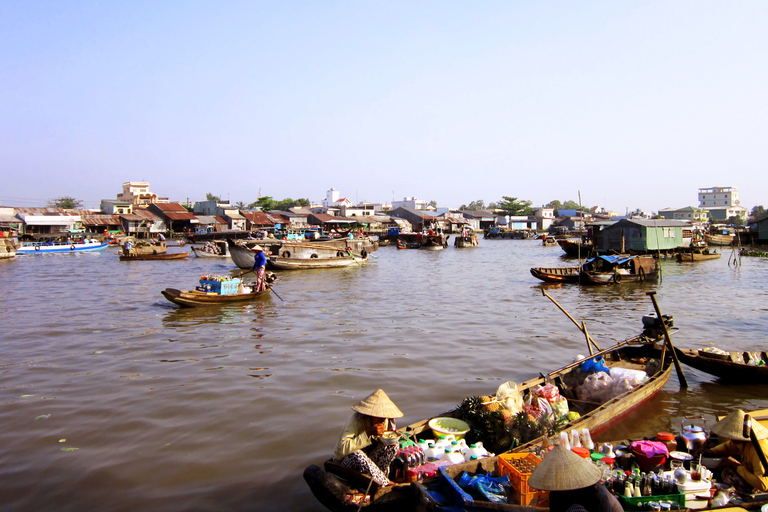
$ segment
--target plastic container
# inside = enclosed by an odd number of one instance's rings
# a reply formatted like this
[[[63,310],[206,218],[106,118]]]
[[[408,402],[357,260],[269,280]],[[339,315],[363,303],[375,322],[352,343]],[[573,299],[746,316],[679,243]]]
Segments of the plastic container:
[[[434,435],[439,438],[453,435],[456,440],[463,439],[465,435],[469,432],[470,428],[468,424],[462,420],[456,418],[440,417],[431,419],[428,424]]]
[[[580,447],[575,447],[570,450],[575,453],[581,457],[585,459],[587,459],[590,457],[590,453],[588,449],[578,446]]]
[[[525,494],[530,493],[536,490],[529,487],[528,480],[534,469],[542,460],[534,454],[530,453],[508,453],[498,455],[499,471],[500,476],[509,475],[511,486],[521,494]],[[526,463],[530,470],[522,470],[515,466],[522,463]]]
[[[667,447],[670,453],[677,450],[677,441],[675,435],[671,433],[667,432],[658,432],[656,438],[660,442],[664,443]]]
[[[672,494],[666,495],[656,495],[637,497],[627,497],[622,495],[618,495],[617,498],[622,507],[626,511],[636,511],[647,510],[646,504],[650,502],[669,501],[678,504],[681,509],[685,507],[686,496],[678,491]]]

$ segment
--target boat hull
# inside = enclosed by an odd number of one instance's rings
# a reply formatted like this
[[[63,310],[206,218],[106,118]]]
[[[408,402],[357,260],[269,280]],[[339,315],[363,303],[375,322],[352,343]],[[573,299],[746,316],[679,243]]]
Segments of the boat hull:
[[[768,382],[768,366],[756,366],[715,357],[700,356],[696,350],[680,349],[676,349],[676,353],[679,359],[683,364],[717,377],[726,382],[743,384],[756,383],[764,383]]]
[[[183,307],[195,307],[216,305],[229,304],[239,302],[252,300],[269,295],[271,288],[253,293],[226,295],[213,294],[197,291],[183,291],[171,288],[167,288],[160,292],[166,299],[173,303]]]
[[[195,247],[191,247],[191,250],[195,257],[206,258],[210,258],[221,259],[230,258],[230,254],[214,254]]]
[[[342,268],[366,261],[368,259],[354,259],[351,257],[319,258],[283,258],[275,256],[270,256],[267,260],[267,267],[272,269],[281,270],[296,270],[315,269],[338,268]]]
[[[549,268],[541,267],[535,267],[530,269],[531,274],[535,277],[545,282],[558,283],[579,283],[579,267],[553,267]]]
[[[677,253],[675,257],[678,262],[693,262],[711,260],[720,258],[722,254],[715,252],[711,252],[707,250],[702,251],[695,251],[684,253]]]
[[[126,255],[122,254],[118,257],[120,261],[134,261],[157,260],[179,260],[189,258],[187,257],[191,254],[187,252],[183,252],[179,253],[169,253],[153,254],[131,255]]]
[[[105,249],[110,245],[106,243],[94,243],[76,244],[64,244],[46,245],[42,244],[24,245],[16,249],[16,254],[39,254],[60,253],[89,252],[100,251]]]
[[[477,236],[472,235],[470,236],[456,236],[454,240],[454,247],[459,248],[478,247],[478,240]]]

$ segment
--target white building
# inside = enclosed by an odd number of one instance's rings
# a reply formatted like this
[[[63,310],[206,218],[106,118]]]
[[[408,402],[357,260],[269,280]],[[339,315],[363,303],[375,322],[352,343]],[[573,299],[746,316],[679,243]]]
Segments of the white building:
[[[402,207],[406,207],[411,208],[417,210],[427,210],[427,202],[423,200],[416,199],[415,197],[406,197],[401,201],[392,201],[392,210]]]
[[[117,200],[120,202],[127,202],[139,206],[147,206],[153,203],[165,203],[169,202],[168,198],[161,198],[150,191],[148,182],[125,182],[122,186],[122,193],[117,195]]]
[[[699,203],[699,207],[706,209],[713,220],[725,221],[730,218],[735,217],[739,217],[746,219],[748,215],[748,210],[740,205],[737,189],[732,187],[711,187],[709,188],[700,188],[698,193]]]

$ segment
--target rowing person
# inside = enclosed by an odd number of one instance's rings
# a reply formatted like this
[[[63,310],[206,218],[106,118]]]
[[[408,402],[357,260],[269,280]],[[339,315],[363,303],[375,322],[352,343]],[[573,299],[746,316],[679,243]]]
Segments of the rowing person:
[[[389,469],[391,464],[397,454],[398,444],[387,444],[374,442],[375,436],[381,436],[385,431],[395,431],[395,419],[404,415],[386,394],[383,390],[379,389],[351,407],[354,412],[348,419],[341,432],[334,454],[333,459],[344,466],[372,476],[374,481],[382,486],[395,485],[388,479]]]
[[[263,248],[259,245],[255,245],[252,249],[254,252],[254,265],[252,270],[257,272],[257,282],[256,291],[260,291],[265,289],[264,278],[265,269],[266,263],[266,259]]]
[[[726,440],[712,449],[705,449],[701,454],[705,456],[723,457],[716,468],[722,469],[721,478],[723,482],[733,487],[738,491],[747,493],[762,492],[768,491],[768,464],[766,460],[768,453],[768,430],[758,422],[749,418],[743,410],[735,410],[712,427],[711,431],[717,435],[719,440]]]

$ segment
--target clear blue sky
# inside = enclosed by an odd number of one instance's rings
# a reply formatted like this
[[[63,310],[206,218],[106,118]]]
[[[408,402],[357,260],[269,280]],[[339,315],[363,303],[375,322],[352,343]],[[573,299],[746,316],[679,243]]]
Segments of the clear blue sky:
[[[736,186],[743,206],[768,205],[768,3],[764,1],[445,1],[181,1],[3,0],[0,13],[0,205],[41,206],[51,197],[72,196],[95,208],[101,198],[114,198],[125,181],[150,181],[152,191],[175,200],[202,200],[207,192],[247,204],[261,195],[321,200],[332,186],[352,200],[380,202],[412,196],[452,208],[480,199],[488,203],[509,195],[541,204],[572,199],[618,211],[697,205],[698,187]]]

